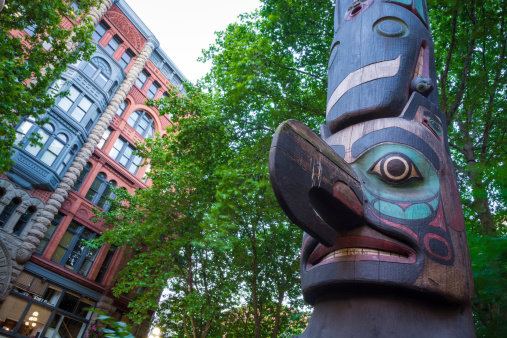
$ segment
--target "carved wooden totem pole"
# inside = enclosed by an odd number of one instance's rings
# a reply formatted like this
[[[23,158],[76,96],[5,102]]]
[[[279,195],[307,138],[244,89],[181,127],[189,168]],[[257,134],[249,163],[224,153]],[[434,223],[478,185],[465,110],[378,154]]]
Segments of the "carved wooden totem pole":
[[[322,139],[298,121],[285,121],[276,131],[270,154],[270,177],[278,201],[293,223],[305,231],[301,256],[302,291],[305,300],[315,308],[303,337],[474,337],[475,333],[470,305],[473,292],[473,282],[462,209],[453,166],[450,158],[445,118],[438,106],[438,93],[435,87],[436,72],[426,4],[425,0],[336,0],[335,35],[330,54],[328,99],[326,124],[321,128]]]

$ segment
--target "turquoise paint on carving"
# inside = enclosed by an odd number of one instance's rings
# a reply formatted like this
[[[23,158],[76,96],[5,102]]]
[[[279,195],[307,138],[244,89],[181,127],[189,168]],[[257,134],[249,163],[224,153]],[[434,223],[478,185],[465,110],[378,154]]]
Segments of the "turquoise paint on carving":
[[[424,14],[424,9],[422,0],[415,0],[415,7],[419,14],[419,15],[426,24],[426,18]]]
[[[408,146],[400,144],[381,144],[369,150],[356,160],[351,165],[364,183],[365,187],[381,199],[389,200],[394,202],[409,203],[426,201],[435,198],[438,194],[440,188],[438,176],[436,171],[430,162],[420,153],[416,150]],[[401,185],[393,186],[386,183],[375,174],[368,174],[367,171],[378,161],[391,152],[397,152],[405,155],[410,158],[419,171],[423,178],[422,180],[414,179],[409,181]],[[439,203],[437,198],[436,201],[432,201],[432,206]],[[376,198],[367,194],[368,198],[372,200]]]
[[[374,208],[381,213],[388,216],[400,219],[411,220],[423,219],[431,215],[431,210],[429,206],[423,203],[418,203],[410,206],[405,210],[396,204],[384,201],[379,200],[374,203]]]
[[[412,5],[412,0],[389,0],[389,2],[395,2],[400,3],[406,5]]]

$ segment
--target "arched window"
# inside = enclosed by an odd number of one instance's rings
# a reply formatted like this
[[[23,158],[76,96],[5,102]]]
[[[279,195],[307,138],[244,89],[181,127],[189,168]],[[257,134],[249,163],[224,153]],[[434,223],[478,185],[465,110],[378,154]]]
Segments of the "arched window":
[[[36,208],[32,206],[30,206],[20,218],[16,224],[13,229],[13,234],[17,235],[19,236],[22,232],[27,224],[35,213],[36,212]]]
[[[89,201],[106,211],[109,210],[110,206],[108,199],[113,199],[117,196],[110,190],[118,185],[114,181],[107,182],[105,173],[99,173],[92,184],[85,197]]]
[[[20,205],[21,201],[19,198],[15,198],[11,200],[11,201],[4,209],[0,215],[0,227],[3,227],[8,221],[18,206]]]
[[[93,165],[89,162],[87,162],[87,163],[83,168],[73,187],[74,191],[78,191],[84,180],[88,174],[92,166]]]
[[[78,147],[77,145],[74,145],[70,151],[67,154],[60,165],[58,170],[58,174],[61,176],[63,175],[64,171],[70,163],[76,153],[77,153]]]
[[[93,80],[100,88],[104,88],[108,81],[111,76],[111,68],[107,62],[104,59],[97,57],[92,58],[90,63],[87,64],[83,70],[85,74]]]
[[[131,126],[143,137],[154,137],[154,124],[153,120],[146,112],[142,111],[134,111],[130,116],[127,122]]]
[[[116,113],[117,115],[122,116],[126,109],[128,105],[128,102],[127,101],[123,101],[121,105],[119,107]]]

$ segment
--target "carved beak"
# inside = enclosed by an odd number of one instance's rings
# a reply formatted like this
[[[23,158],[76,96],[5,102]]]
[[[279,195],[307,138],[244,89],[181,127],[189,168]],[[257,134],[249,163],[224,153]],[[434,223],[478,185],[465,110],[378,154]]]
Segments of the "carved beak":
[[[352,168],[319,137],[303,124],[294,120],[289,120],[282,123],[278,128],[274,136],[270,152],[269,166],[271,183],[279,203],[291,221],[325,246],[330,247],[336,242],[336,232],[356,227],[362,223],[363,212],[361,184]]]

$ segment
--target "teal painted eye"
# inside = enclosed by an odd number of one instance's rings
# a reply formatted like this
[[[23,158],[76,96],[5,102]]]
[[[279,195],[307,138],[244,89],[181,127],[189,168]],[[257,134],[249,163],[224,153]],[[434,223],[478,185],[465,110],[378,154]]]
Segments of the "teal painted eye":
[[[432,119],[430,119],[429,123],[431,127],[438,135],[442,136],[442,129],[440,125],[436,120]]]
[[[390,185],[401,185],[406,183],[411,180],[415,179],[422,180],[423,178],[419,170],[412,160],[407,156],[401,153],[389,153],[377,161],[368,171],[368,173],[377,175],[381,180]]]

